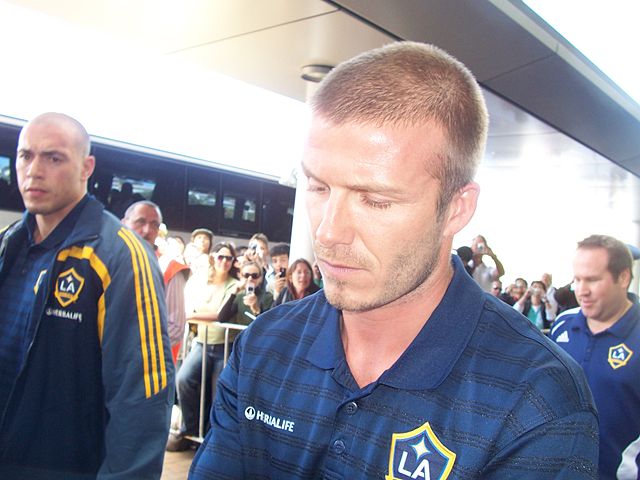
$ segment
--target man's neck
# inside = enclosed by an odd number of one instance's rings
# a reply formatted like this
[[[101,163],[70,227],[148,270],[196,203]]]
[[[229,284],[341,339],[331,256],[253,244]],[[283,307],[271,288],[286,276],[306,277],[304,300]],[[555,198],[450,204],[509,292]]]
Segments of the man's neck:
[[[343,312],[341,335],[346,358],[352,374],[358,385],[362,387],[376,380],[395,363],[414,340],[444,296],[453,274],[449,262],[435,271],[428,280],[414,291],[389,304],[371,311],[359,312]]]
[[[592,334],[596,334],[601,332],[611,327],[620,320],[631,307],[633,303],[627,298],[624,303],[625,304],[621,304],[620,308],[613,313],[608,318],[602,319],[587,318],[587,324]]]
[[[39,214],[35,214],[35,228],[33,234],[33,240],[36,245],[44,241],[55,229],[73,209],[78,204],[76,203],[53,213],[45,215]]]

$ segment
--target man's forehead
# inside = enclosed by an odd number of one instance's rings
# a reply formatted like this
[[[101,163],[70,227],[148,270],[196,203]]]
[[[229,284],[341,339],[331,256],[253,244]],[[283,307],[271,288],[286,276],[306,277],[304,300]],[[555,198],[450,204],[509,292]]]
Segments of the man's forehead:
[[[78,134],[72,129],[62,123],[40,120],[26,125],[22,130],[19,137],[18,146],[19,149],[30,148],[28,149],[37,148],[44,150],[59,148],[75,148],[79,147],[81,142]]]
[[[135,209],[133,216],[136,218],[140,218],[158,220],[161,218],[155,208],[148,206],[142,206]]]

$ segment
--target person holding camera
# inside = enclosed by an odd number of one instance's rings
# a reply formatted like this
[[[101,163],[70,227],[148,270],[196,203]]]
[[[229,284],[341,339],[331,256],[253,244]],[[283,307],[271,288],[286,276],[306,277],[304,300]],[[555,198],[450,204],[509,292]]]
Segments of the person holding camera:
[[[504,275],[505,271],[503,266],[499,259],[488,245],[486,239],[482,235],[478,235],[473,239],[471,247],[473,255],[471,262],[472,276],[478,285],[486,292],[491,293],[492,282],[499,279]],[[493,261],[496,267],[491,267],[485,264],[482,259],[485,255],[490,257]]]
[[[264,289],[264,278],[263,271],[257,263],[252,261],[247,261],[241,266],[240,273],[240,281],[237,285],[236,289],[236,293],[231,295],[218,314],[218,321],[244,325],[248,325],[260,314],[271,308],[273,301],[273,295]],[[231,331],[230,334],[235,333],[235,331]]]
[[[266,289],[272,293],[275,299],[286,286],[286,274],[289,263],[289,254],[290,248],[289,244],[284,243],[280,243],[273,246],[270,250],[270,257],[271,261],[270,266],[265,275]]]
[[[270,265],[269,258],[269,254],[268,237],[262,233],[255,233],[250,239],[248,249],[245,251],[244,256],[246,260],[256,262],[266,273],[268,270]]]
[[[545,283],[541,281],[533,281],[530,288],[525,291],[524,293],[512,307],[524,315],[540,330],[549,328],[555,319],[552,309],[546,294],[547,291]]]

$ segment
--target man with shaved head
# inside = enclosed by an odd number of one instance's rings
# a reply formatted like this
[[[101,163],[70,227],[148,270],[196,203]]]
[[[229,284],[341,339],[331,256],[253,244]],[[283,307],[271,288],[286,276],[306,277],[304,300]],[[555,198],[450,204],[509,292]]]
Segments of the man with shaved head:
[[[0,441],[0,478],[25,478],[160,478],[173,394],[173,366],[170,357],[161,274],[150,247],[105,210],[101,203],[87,194],[87,182],[96,164],[90,153],[90,139],[84,127],[74,119],[61,113],[45,113],[31,120],[20,132],[16,163],[17,180],[26,209],[22,219],[0,232]]]

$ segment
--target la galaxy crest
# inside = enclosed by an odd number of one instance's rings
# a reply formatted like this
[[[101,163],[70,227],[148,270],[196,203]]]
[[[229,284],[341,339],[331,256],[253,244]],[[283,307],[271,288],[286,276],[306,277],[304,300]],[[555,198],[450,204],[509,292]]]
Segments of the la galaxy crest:
[[[456,454],[447,448],[436,436],[428,421],[421,426],[409,432],[392,434],[388,472],[384,480],[401,480],[412,479],[435,480],[447,480],[455,462]]]
[[[66,307],[77,300],[85,282],[84,278],[77,273],[74,268],[71,268],[59,274],[55,284],[55,290],[54,294],[59,303],[62,307]]]
[[[624,343],[619,344],[609,348],[608,357],[608,362],[613,370],[617,369],[626,365],[633,354],[633,351],[627,347]]]

